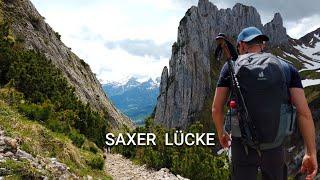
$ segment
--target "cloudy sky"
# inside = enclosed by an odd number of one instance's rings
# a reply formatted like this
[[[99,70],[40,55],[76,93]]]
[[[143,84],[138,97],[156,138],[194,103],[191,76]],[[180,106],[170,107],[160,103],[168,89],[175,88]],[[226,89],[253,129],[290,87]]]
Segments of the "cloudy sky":
[[[142,80],[152,77],[153,78],[159,77],[164,66],[168,65],[171,52],[171,45],[176,40],[178,24],[187,9],[193,5],[197,5],[197,0],[89,0],[31,0],[42,15],[51,26],[62,35],[63,42],[68,46],[81,58],[86,61],[102,83],[109,81],[121,81],[129,77],[134,76]],[[318,0],[250,0],[211,0],[219,8],[232,8],[235,3],[238,2],[256,7],[261,16],[263,24],[272,19],[275,12],[280,12],[283,17],[285,26],[289,35],[294,38],[298,38],[320,26],[320,1]]]

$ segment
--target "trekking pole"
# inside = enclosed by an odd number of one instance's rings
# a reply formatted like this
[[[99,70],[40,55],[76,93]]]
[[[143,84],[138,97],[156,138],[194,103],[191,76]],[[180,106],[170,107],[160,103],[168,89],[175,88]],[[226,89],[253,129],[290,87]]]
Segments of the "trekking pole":
[[[223,53],[225,54],[227,58],[228,68],[231,77],[232,83],[233,92],[235,92],[235,97],[238,102],[236,103],[239,104],[238,109],[239,124],[241,133],[241,138],[243,142],[243,144],[252,144],[255,149],[257,149],[258,154],[261,156],[258,138],[257,137],[256,129],[251,119],[242,94],[238,80],[235,74],[233,63],[238,57],[238,55],[233,45],[227,40],[225,35],[221,33],[216,37],[217,44],[217,48],[215,52],[215,56],[219,61],[221,58]],[[245,145],[246,151],[248,154],[248,150],[246,146]],[[250,141],[247,140],[250,139]]]

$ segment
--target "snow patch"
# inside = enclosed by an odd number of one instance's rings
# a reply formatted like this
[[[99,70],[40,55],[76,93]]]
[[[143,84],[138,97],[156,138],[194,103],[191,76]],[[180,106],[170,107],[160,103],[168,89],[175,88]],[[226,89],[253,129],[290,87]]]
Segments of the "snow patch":
[[[306,58],[301,56],[300,54],[298,57],[302,62],[303,60],[304,64],[304,65],[306,69],[303,70],[314,70],[319,68],[320,67],[320,63],[315,62],[307,59]]]
[[[126,85],[128,82],[128,81],[133,77],[129,76],[127,77],[126,77],[118,81],[107,81],[103,84],[107,84],[110,85],[114,87],[118,87]]]
[[[116,86],[123,86],[127,84],[131,78],[134,78],[132,77],[128,76],[124,78],[119,81],[118,80],[118,85]]]
[[[314,40],[314,38],[312,38],[309,43],[309,45],[310,43],[311,45]]]
[[[310,47],[307,47],[303,44],[302,46],[298,45],[294,46],[295,49],[299,50],[299,51],[313,59],[313,60],[320,61],[320,57],[319,55],[315,55],[316,52],[320,51],[320,42],[316,42],[318,43],[315,43],[314,48]]]
[[[150,78],[140,78],[140,79],[136,77],[127,77],[123,79],[122,79],[119,81],[108,81],[104,84],[106,84],[115,88],[119,87],[126,88],[130,88],[138,86],[144,83],[148,83],[148,88],[146,89],[151,90],[157,88],[159,88],[160,84],[159,78],[154,79],[149,77]]]
[[[300,55],[297,58],[304,62],[304,64],[303,62],[305,68],[300,70],[300,71],[307,70],[314,70],[320,68],[320,56],[314,53],[316,53],[320,51],[320,42],[316,42],[314,48],[310,47],[307,47],[303,44],[301,47],[300,45],[292,46],[296,49],[300,51],[300,53],[301,53],[311,58],[310,60]],[[288,53],[287,55],[289,56]]]
[[[160,84],[154,81],[153,81],[149,83],[150,87],[146,88],[149,90],[156,89],[154,88],[159,88]]]
[[[302,80],[302,84],[304,88],[310,86],[316,85],[320,84],[320,79],[304,79],[306,80]]]
[[[285,52],[284,51],[284,55],[287,56],[291,57],[296,59],[296,57],[292,54]]]

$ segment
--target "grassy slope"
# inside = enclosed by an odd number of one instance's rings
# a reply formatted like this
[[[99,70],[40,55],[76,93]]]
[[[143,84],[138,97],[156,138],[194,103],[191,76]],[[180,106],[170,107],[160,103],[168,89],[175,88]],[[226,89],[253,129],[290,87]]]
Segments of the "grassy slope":
[[[82,148],[78,148],[72,144],[71,140],[67,137],[58,133],[54,133],[35,121],[31,121],[27,119],[11,107],[7,105],[4,101],[0,100],[0,126],[4,128],[7,135],[12,137],[21,139],[21,148],[27,152],[35,156],[50,157],[55,157],[61,162],[66,164],[70,167],[70,171],[74,173],[79,176],[84,176],[88,175],[92,176],[96,178],[105,179],[111,179],[104,171],[100,170],[94,170],[88,165],[93,158],[102,157],[102,151],[98,150],[96,154],[90,151],[90,147],[96,147],[93,143],[86,141]],[[16,173],[32,173],[35,171],[31,168],[32,169],[27,168],[25,163],[15,163],[12,161],[6,162],[6,166],[12,167]]]
[[[300,71],[300,76],[304,79],[320,79],[320,72],[318,72],[315,70],[305,70],[301,72]]]
[[[65,163],[70,169],[70,172],[72,172],[79,176],[85,176],[89,175],[97,179],[112,179],[109,175],[102,170],[96,170],[89,166],[94,160],[102,157],[103,153],[95,144],[87,140],[85,142],[81,148],[77,148],[68,137],[58,133],[53,132],[38,122],[32,121],[17,112],[17,110],[4,102],[5,99],[0,99],[0,127],[4,128],[6,135],[11,137],[20,139],[20,148],[33,155],[34,156],[49,157],[53,157],[57,158],[59,162]],[[13,174],[7,179],[36,178],[45,174],[41,174],[27,161],[23,161],[21,162],[12,160],[8,160],[0,163],[0,167],[6,167],[6,169],[10,169]],[[0,0],[0,23],[3,23],[3,0]],[[92,149],[97,150],[95,154]]]
[[[308,102],[310,103],[317,100],[318,99],[320,99],[320,84],[318,85],[309,86],[305,88],[304,89]]]

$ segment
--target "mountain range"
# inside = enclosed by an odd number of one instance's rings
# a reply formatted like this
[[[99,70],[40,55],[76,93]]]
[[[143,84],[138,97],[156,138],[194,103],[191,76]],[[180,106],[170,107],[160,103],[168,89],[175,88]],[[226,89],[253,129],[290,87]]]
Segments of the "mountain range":
[[[286,34],[286,29],[283,25],[283,19],[279,13],[274,14],[274,18],[269,22],[263,25],[259,14],[256,8],[238,3],[231,8],[224,9],[220,9],[208,0],[199,0],[198,5],[188,9],[179,24],[177,39],[172,46],[172,52],[168,67],[164,67],[162,72],[160,86],[160,92],[157,103],[154,118],[156,123],[168,128],[178,128],[185,129],[198,120],[203,124],[207,131],[214,131],[214,128],[211,115],[211,107],[217,80],[222,66],[225,62],[218,62],[214,57],[214,51],[216,47],[215,37],[220,33],[225,33],[230,40],[235,44],[237,36],[243,28],[251,26],[257,27],[271,39],[267,44],[267,51],[292,64],[299,70],[305,92],[313,117],[317,130],[320,124],[320,28],[308,33],[299,39],[295,39]],[[303,152],[303,142],[298,130],[288,141],[288,156],[289,174],[294,175],[298,172]],[[316,130],[316,137],[320,136],[319,131]],[[319,148],[320,142],[318,137],[317,142]]]
[[[179,24],[177,40],[172,46],[172,53],[168,67],[164,67],[160,80],[140,82],[133,77],[124,83],[108,83],[102,87],[88,65],[68,48],[60,39],[60,35],[50,27],[29,0],[5,0],[0,3],[0,20],[10,20],[10,33],[22,48],[28,50],[34,50],[44,55],[54,66],[60,70],[70,86],[74,88],[75,92],[80,101],[101,114],[107,113],[110,125],[114,129],[119,129],[125,126],[133,129],[133,124],[127,116],[121,112],[118,108],[138,122],[150,114],[154,116],[156,123],[169,128],[179,128],[184,129],[196,121],[200,121],[208,131],[213,130],[211,115],[211,106],[216,82],[223,63],[215,61],[213,54],[216,47],[215,38],[220,32],[224,32],[234,42],[237,35],[243,28],[250,26],[256,26],[269,36],[268,51],[294,65],[300,71],[309,105],[312,112],[317,129],[319,129],[320,109],[320,28],[298,39],[294,39],[287,35],[281,15],[276,13],[272,21],[263,25],[259,14],[255,8],[237,3],[233,8],[219,9],[208,0],[199,0],[198,5],[188,9]],[[303,141],[297,132],[290,140],[288,152],[290,156],[289,174],[294,174],[297,170],[303,151]],[[47,142],[56,143],[56,138],[47,139],[48,135],[28,124],[22,124],[18,129],[15,124],[11,126],[17,130],[24,129],[21,139],[27,133],[36,131],[38,133],[28,134],[26,142],[31,143],[40,137],[46,142],[40,145],[44,148],[50,147]],[[62,152],[71,151],[67,156],[69,161],[74,157],[83,157],[68,146],[63,146],[63,141],[55,146]],[[12,121],[1,121],[5,123],[14,122],[17,118],[12,118]],[[50,155],[54,148],[48,150]],[[318,148],[320,144],[318,138],[317,142]],[[320,137],[319,130],[316,137]],[[156,104],[156,110],[152,109]]]
[[[216,46],[215,37],[221,32],[225,33],[234,43],[236,37],[243,28],[250,26],[256,26],[271,38],[267,45],[270,52],[292,64],[299,70],[305,86],[316,85],[320,76],[320,36],[320,28],[307,34],[299,39],[291,38],[286,32],[281,15],[276,12],[272,21],[264,25],[262,25],[259,13],[254,7],[245,5],[238,3],[231,9],[219,9],[213,4],[207,0],[199,0],[198,6],[192,6],[181,20],[178,29],[177,41],[172,46],[172,54],[169,63],[169,67],[164,67],[161,78],[160,89],[154,121],[167,127],[176,127],[185,128],[189,125],[198,120],[209,123],[210,119],[212,98],[214,93],[213,91],[223,63],[218,62],[214,59],[213,54]],[[307,94],[309,103],[320,97]],[[312,94],[318,94],[319,89]]]
[[[134,77],[129,78],[129,79],[122,82],[108,82],[102,86],[107,95],[116,107],[116,108],[120,110],[131,119],[132,119],[135,124],[140,125],[144,123],[144,119],[152,114],[153,110],[154,110],[159,92],[160,78],[157,78],[154,80],[150,78],[149,80],[145,81],[141,81]]]

